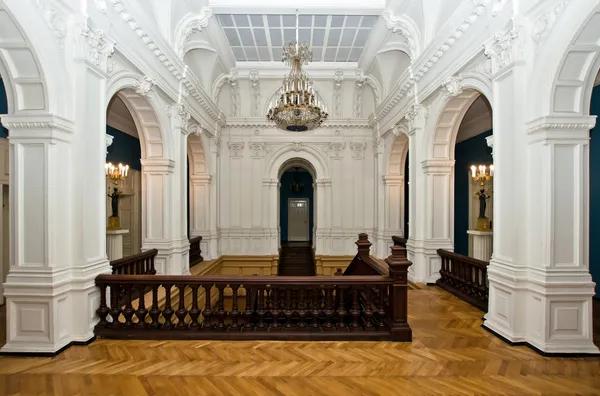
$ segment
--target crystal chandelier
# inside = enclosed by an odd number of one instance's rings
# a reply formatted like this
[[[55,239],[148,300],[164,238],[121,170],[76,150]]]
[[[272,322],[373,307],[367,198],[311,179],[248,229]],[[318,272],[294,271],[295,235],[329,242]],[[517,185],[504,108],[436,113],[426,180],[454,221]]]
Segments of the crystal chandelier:
[[[296,10],[296,43],[290,42],[283,49],[282,61],[292,68],[290,73],[284,77],[283,84],[274,102],[270,103],[267,115],[268,121],[274,121],[278,128],[288,131],[301,132],[314,129],[321,125],[328,117],[327,109],[312,87],[312,82],[307,73],[302,70],[302,65],[306,65],[312,61],[312,51],[307,44],[299,44],[298,35],[298,10]]]

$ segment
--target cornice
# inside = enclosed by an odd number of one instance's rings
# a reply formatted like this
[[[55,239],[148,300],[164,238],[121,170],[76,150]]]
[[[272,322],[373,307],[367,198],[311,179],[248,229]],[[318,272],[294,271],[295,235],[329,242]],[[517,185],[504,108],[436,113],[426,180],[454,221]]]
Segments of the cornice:
[[[549,116],[547,117],[541,117],[528,123],[526,133],[530,135],[543,131],[574,131],[579,130],[588,131],[596,126],[596,116]]]
[[[235,118],[229,117],[226,122],[226,127],[237,128],[263,128],[274,129],[277,127],[274,123],[267,120],[262,117],[250,118]],[[329,119],[321,125],[319,129],[356,128],[370,128],[368,119],[364,118],[358,119]]]
[[[2,125],[6,128],[13,131],[22,129],[25,130],[49,130],[65,132],[69,134],[74,133],[75,127],[74,123],[71,121],[53,114],[47,114],[43,115],[20,115],[2,116]]]
[[[434,45],[430,45],[413,64],[414,66],[409,67],[402,75],[392,89],[373,114],[373,122],[378,122],[382,120],[406,94],[413,84],[421,80],[428,70],[441,59],[456,42],[485,11],[485,7],[481,1],[478,1],[473,4],[471,9],[467,16],[463,17],[461,22],[451,25],[458,26],[450,35],[443,38],[438,39]]]
[[[113,4],[113,8],[139,37],[146,47],[172,74],[177,80],[181,82],[187,91],[200,105],[214,121],[218,121],[220,116],[220,112],[209,96],[204,90],[197,79],[193,74],[187,74],[185,64],[179,59],[174,51],[169,44],[165,42],[162,36],[153,32],[148,33],[141,25],[141,22],[132,15],[140,15],[143,13],[133,12],[126,6],[126,0],[109,0]]]

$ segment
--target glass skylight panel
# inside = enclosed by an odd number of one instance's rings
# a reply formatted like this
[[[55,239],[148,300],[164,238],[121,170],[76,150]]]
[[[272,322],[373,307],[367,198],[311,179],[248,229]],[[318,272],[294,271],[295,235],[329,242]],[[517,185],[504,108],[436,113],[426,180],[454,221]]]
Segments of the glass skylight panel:
[[[309,28],[312,27],[312,22],[313,16],[311,15],[300,15],[299,18],[299,26],[300,28],[307,27]]]
[[[279,47],[283,46],[281,29],[270,29],[271,46],[275,47]]]
[[[348,27],[358,27],[360,22],[361,16],[353,15],[351,15],[346,17],[346,21],[345,26]]]
[[[330,29],[328,38],[327,43],[328,47],[332,46],[336,46],[338,45],[341,33],[341,29]]]
[[[283,27],[294,28],[295,30],[296,23],[296,19],[295,15],[282,15],[282,16]]]
[[[340,46],[352,46],[356,32],[356,29],[344,29],[340,43]]]
[[[239,35],[243,46],[253,46],[255,45],[251,30],[252,29],[238,29]]]
[[[310,36],[311,30],[309,29],[299,29],[299,42],[302,43],[310,43]]]
[[[263,16],[261,15],[250,15],[250,19],[252,26],[257,27],[263,27],[264,25]]]
[[[339,62],[346,62],[346,60],[348,57],[350,50],[350,48],[341,48],[341,46],[338,50],[336,57],[336,61]]]
[[[236,14],[238,15],[234,15],[234,19],[236,26],[241,27],[246,27],[250,26],[249,23],[248,16],[246,15],[242,15]]]
[[[294,41],[295,43],[295,29],[284,29],[284,43],[289,43],[287,42]]]
[[[361,27],[365,27],[369,28],[372,27],[375,23],[378,17],[377,16],[367,15],[369,16],[364,16],[362,21],[361,23]]]
[[[259,59],[258,54],[255,48],[256,47],[247,47],[246,49],[245,47],[246,56],[248,61],[258,61]]]
[[[371,30],[365,29],[359,29],[355,39],[354,46],[363,46],[365,45],[369,35],[370,31]]]
[[[275,61],[278,62],[281,62],[283,51],[282,47],[273,47],[272,49],[274,62]]]
[[[331,22],[330,26],[333,27],[342,27],[344,24],[344,18],[346,18],[342,15],[333,15],[331,18]]]
[[[350,52],[350,54],[347,61],[350,62],[356,62],[358,61],[363,50],[363,47],[354,47]]]
[[[331,48],[329,46],[326,50],[325,54],[324,61],[329,62],[334,62],[337,50],[337,48]]]
[[[226,36],[231,46],[240,46],[241,44],[238,37],[237,32],[235,29],[224,29],[225,31]]]
[[[219,21],[220,21],[222,26],[226,27],[227,26],[234,26],[233,22],[232,17],[231,15],[221,14],[223,15],[218,15]]]
[[[327,26],[327,16],[325,15],[316,15],[314,18],[314,27],[323,27],[323,28]]]
[[[267,46],[268,44],[265,32],[263,28],[256,28],[252,30],[254,31],[253,32],[257,47],[258,46]]]
[[[322,52],[322,48],[320,47],[313,47],[312,54],[313,52],[313,60],[314,62],[318,62],[321,61]]]
[[[232,50],[237,61],[246,61],[246,58],[243,50],[242,47],[232,47]]]
[[[313,32],[312,45],[315,46],[323,46],[324,43],[325,29],[314,29]]]
[[[267,20],[269,27],[280,27],[281,25],[280,15],[267,15]]]
[[[268,47],[258,47],[258,54],[261,62],[262,61],[270,61],[271,52],[270,52]],[[279,59],[274,59],[277,60]]]

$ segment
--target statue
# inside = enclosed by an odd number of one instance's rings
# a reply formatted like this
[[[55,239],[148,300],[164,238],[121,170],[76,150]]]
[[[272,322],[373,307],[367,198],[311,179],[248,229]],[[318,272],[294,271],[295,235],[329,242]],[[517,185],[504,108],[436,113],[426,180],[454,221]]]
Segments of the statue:
[[[111,194],[107,196],[111,198],[112,217],[118,217],[118,206],[119,198],[120,192],[119,194],[118,188],[114,188],[112,194]]]
[[[486,218],[485,213],[486,207],[487,205],[486,200],[490,198],[490,197],[485,194],[485,190],[483,189],[479,189],[481,190],[475,194],[479,196],[480,207],[479,210],[479,216],[478,218],[482,219]]]

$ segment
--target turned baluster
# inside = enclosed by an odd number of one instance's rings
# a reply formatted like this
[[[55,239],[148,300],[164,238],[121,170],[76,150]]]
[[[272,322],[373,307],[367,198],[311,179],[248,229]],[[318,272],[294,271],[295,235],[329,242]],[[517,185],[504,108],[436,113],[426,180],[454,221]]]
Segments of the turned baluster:
[[[380,286],[379,289],[379,308],[377,312],[378,316],[378,326],[381,328],[385,327],[386,323],[385,322],[385,318],[386,314],[384,306],[385,306],[385,295],[387,291],[387,287],[385,286]]]
[[[111,286],[110,291],[111,289],[111,300],[110,304],[111,304],[110,314],[112,321],[111,327],[116,328],[120,326],[119,318],[121,311],[118,299],[118,292],[120,285],[116,284]]]
[[[238,309],[238,290],[240,286],[235,284],[230,286],[232,289],[232,300],[233,298],[232,309],[230,313],[230,314],[232,321],[230,328],[233,329],[237,329],[238,327],[238,318],[240,315],[240,313]]]
[[[106,295],[107,285],[103,283],[99,285],[100,289],[100,293],[101,299],[99,307],[96,311],[97,315],[99,316],[100,320],[98,324],[99,327],[106,327],[108,324],[107,317],[110,311],[109,307],[107,305],[106,299]]]
[[[205,284],[203,287],[205,291],[205,308],[203,314],[204,319],[202,325],[203,329],[210,329],[212,326],[211,319],[213,315],[213,311],[211,307],[211,291],[212,285]]]
[[[332,328],[332,324],[331,320],[334,312],[332,308],[332,290],[331,286],[325,286],[325,320],[324,327],[330,329],[328,328]]]
[[[280,313],[279,304],[279,289],[277,288],[273,288],[271,289],[272,303],[271,314],[273,320],[271,326],[273,328],[278,328],[279,326],[278,322]]]
[[[172,329],[174,326],[171,320],[174,313],[171,303],[171,290],[172,284],[165,284],[164,286],[166,294],[165,303],[165,307],[162,313],[163,317],[165,320],[163,324],[162,328],[168,330]]]
[[[145,322],[145,317],[147,316],[148,312],[148,311],[145,306],[145,298],[144,293],[145,285],[139,285],[140,295],[138,301],[139,301],[138,305],[138,309],[135,311],[135,315],[138,319],[138,327],[145,327],[146,323]]]
[[[264,308],[264,295],[265,289],[262,285],[257,288],[258,294],[258,307],[257,312],[258,322],[257,327],[261,329],[265,327],[264,319],[266,314],[266,312]]]
[[[179,288],[179,300],[178,309],[175,313],[176,317],[178,318],[177,329],[186,329],[188,325],[184,322],[187,315],[187,310],[185,306],[185,284],[180,284],[176,286]]]
[[[155,275],[156,273],[155,267],[154,264],[154,256],[151,256],[150,259],[150,275]]]
[[[245,286],[246,296],[245,304],[244,319],[244,326],[245,328],[249,328],[253,327],[251,321],[253,312],[253,308],[251,305],[251,300],[252,288],[248,287]]]
[[[338,321],[337,325],[340,329],[345,327],[344,319],[345,319],[346,312],[347,313],[344,306],[344,288],[341,286],[337,286],[338,308],[337,313],[338,317]]]
[[[157,329],[161,327],[159,320],[160,312],[158,304],[158,289],[159,285],[153,285],[152,294],[152,306],[149,312],[149,315],[151,318],[150,328]]]
[[[352,322],[351,327],[354,328],[358,328],[359,326],[358,321],[360,313],[358,306],[358,288],[359,287],[355,286],[352,289],[353,297],[351,313],[352,315]]]
[[[318,301],[320,289],[318,286],[312,289],[312,298],[313,296],[312,305],[312,321],[311,325],[314,329],[319,327],[319,320],[318,322],[319,317],[320,309],[319,311]]]
[[[218,308],[216,314],[217,320],[218,318],[218,323],[216,327],[217,329],[222,330],[226,327],[224,321],[226,314],[224,307],[224,289],[226,285],[217,285],[218,291]]]
[[[300,288],[299,295],[299,299],[298,314],[299,320],[298,327],[302,328],[306,327],[305,319],[307,302],[305,298],[305,290],[304,288]]]
[[[366,287],[366,294],[365,309],[364,313],[365,327],[367,328],[371,328],[373,327],[372,320],[373,312],[371,304],[371,299],[372,291],[370,287]]]
[[[201,311],[198,307],[198,291],[199,285],[190,285],[192,292],[192,307],[189,312],[190,318],[191,318],[191,322],[189,327],[196,330],[199,326],[198,319],[200,315]]]
[[[285,327],[287,328],[291,328],[292,326],[292,314],[293,316],[292,305],[291,296],[292,290],[288,288],[288,289],[285,290],[286,296],[286,302],[285,306],[284,315],[286,319]]]

